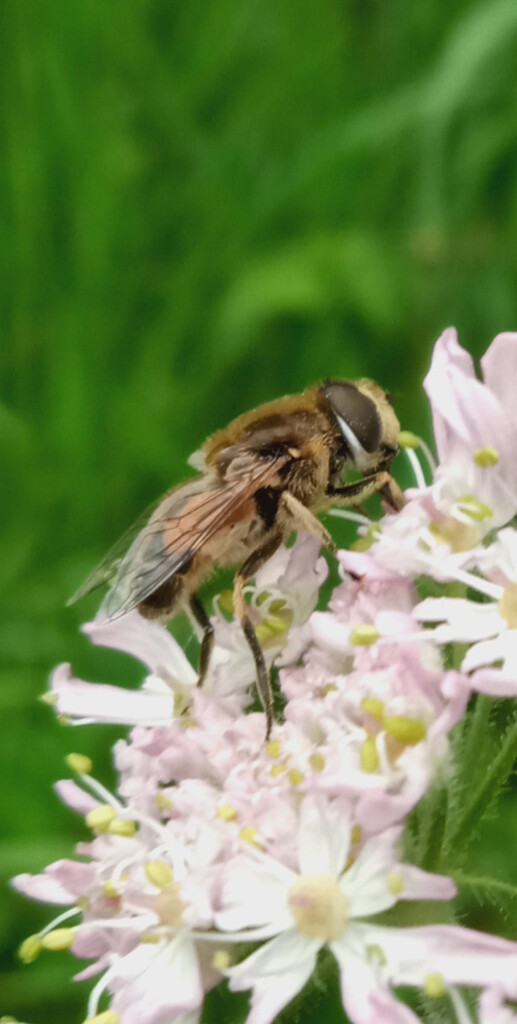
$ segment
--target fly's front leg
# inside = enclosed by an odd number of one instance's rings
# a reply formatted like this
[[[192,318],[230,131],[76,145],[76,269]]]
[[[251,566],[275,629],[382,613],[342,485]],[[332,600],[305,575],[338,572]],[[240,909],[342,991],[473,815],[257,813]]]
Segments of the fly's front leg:
[[[294,529],[298,531],[303,530],[307,531],[318,537],[322,545],[329,549],[332,553],[336,553],[336,544],[327,529],[313,513],[288,491],[284,491],[281,496],[280,500],[280,504],[287,513]]]
[[[196,594],[191,596],[189,604],[191,611],[195,619],[203,631],[199,663],[199,671],[198,686],[202,686],[206,677],[209,665],[210,657],[213,646],[214,634],[214,628],[201,602]]]
[[[400,487],[387,471],[382,471],[365,477],[349,485],[337,488],[329,487],[327,493],[331,503],[341,507],[356,507],[375,493],[379,493],[380,495],[394,511],[399,511],[404,507],[405,501],[404,495]]]
[[[234,583],[234,604],[235,612],[240,622],[255,663],[257,688],[258,694],[266,715],[266,740],[269,738],[274,719],[273,714],[273,696],[270,679],[264,656],[253,625],[249,616],[249,609],[244,596],[244,587],[247,581],[256,574],[278,548],[283,540],[281,532],[274,534],[250,555],[236,575]]]

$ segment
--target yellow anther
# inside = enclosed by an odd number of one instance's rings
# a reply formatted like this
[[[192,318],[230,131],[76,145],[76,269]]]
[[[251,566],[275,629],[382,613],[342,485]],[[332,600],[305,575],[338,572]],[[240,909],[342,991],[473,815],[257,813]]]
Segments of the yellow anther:
[[[237,810],[232,805],[227,803],[223,803],[217,808],[216,817],[224,821],[230,822],[237,819]]]
[[[214,968],[219,971],[224,971],[229,968],[232,962],[229,952],[222,950],[217,950],[213,957],[212,963]]]
[[[66,762],[71,769],[81,774],[90,774],[92,770],[93,766],[91,758],[86,755],[78,753],[70,753],[66,758]]]
[[[475,522],[481,522],[492,517],[494,513],[492,508],[478,500],[474,495],[464,495],[458,499],[458,507]]]
[[[385,966],[387,962],[386,956],[381,946],[377,944],[371,944],[366,947],[366,953],[368,961],[375,966]]]
[[[149,861],[145,866],[145,873],[149,881],[155,886],[160,889],[164,889],[172,883],[173,879],[173,874],[171,868],[165,861]]]
[[[197,724],[194,718],[190,715],[184,715],[178,719],[179,724],[182,729],[186,731],[188,729],[195,727]]]
[[[385,731],[400,743],[405,746],[414,746],[423,740],[427,734],[427,729],[424,723],[418,719],[400,715],[385,716],[383,723]]]
[[[362,839],[362,827],[359,825],[353,825],[351,832],[351,841],[352,845],[358,844]]]
[[[278,762],[271,766],[270,771],[270,775],[272,778],[276,778],[280,776],[285,773],[287,769],[285,763]]]
[[[53,692],[45,692],[38,697],[39,701],[44,704],[50,706],[55,706],[57,702],[58,698],[57,694]]]
[[[115,884],[112,880],[107,880],[104,884],[103,891],[105,898],[112,900],[119,899],[121,894],[119,890]]]
[[[85,1024],[120,1024],[120,1018],[117,1012],[112,1010],[108,1010],[89,1018],[82,1023]]]
[[[228,613],[233,614],[234,610],[234,602],[233,591],[228,589],[221,592],[218,597],[218,601],[220,609],[224,612]]]
[[[401,448],[410,449],[418,449],[421,444],[420,438],[411,431],[403,430],[398,434],[398,443]]]
[[[189,707],[189,701],[185,693],[180,691],[176,691],[173,698],[173,718],[178,719],[184,715]]]
[[[71,724],[71,720],[69,716],[63,713],[61,713],[56,716],[57,723],[61,726],[68,726]]]
[[[318,693],[319,696],[324,697],[333,692],[337,691],[337,685],[330,683],[319,688]]]
[[[445,996],[447,992],[443,976],[439,973],[434,974],[429,974],[424,980],[424,984],[423,986],[425,994],[431,998],[441,998]]]
[[[107,830],[109,834],[125,837],[130,837],[134,836],[137,830],[137,823],[130,819],[122,819],[115,816],[110,823]]]
[[[55,952],[67,950],[73,945],[76,936],[74,929],[64,927],[54,929],[41,937],[41,945],[43,949]]]
[[[240,830],[239,835],[242,840],[250,844],[259,848],[261,847],[258,837],[257,829],[253,826],[243,826]]]
[[[173,801],[168,798],[163,792],[159,791],[155,794],[154,799],[156,806],[159,810],[168,811],[173,810],[174,806]]]
[[[364,697],[361,703],[362,708],[364,712],[377,721],[382,721],[384,715],[385,707],[384,702],[377,698],[371,697]]]
[[[437,543],[447,543],[454,553],[461,553],[470,550],[478,545],[481,538],[480,532],[478,528],[471,526],[451,517],[446,517],[438,523],[430,523],[429,530]]]
[[[115,810],[108,804],[97,806],[87,813],[85,819],[87,826],[99,833],[105,833],[116,816]]]
[[[269,608],[271,614],[276,615],[286,611],[289,607],[286,600],[283,598],[278,598],[273,600],[270,604]]]
[[[365,623],[354,628],[349,635],[349,639],[352,644],[360,646],[367,646],[376,642],[379,638],[379,632],[373,624]]]
[[[379,758],[375,740],[372,736],[368,736],[363,743],[360,754],[361,767],[364,772],[373,773],[377,771],[379,767]]]
[[[478,448],[474,451],[473,458],[474,463],[480,468],[484,468],[496,465],[499,461],[500,456],[497,450],[494,446],[486,446]]]
[[[41,940],[39,935],[35,934],[26,938],[19,947],[18,954],[23,963],[29,964],[35,961],[42,949]]]
[[[139,940],[141,944],[146,944],[150,945],[155,944],[159,944],[163,940],[163,936],[155,932],[149,931],[142,933]]]
[[[499,612],[501,616],[507,623],[510,629],[517,629],[517,583],[515,582],[506,587],[499,602]]]
[[[293,769],[288,771],[288,777],[290,782],[293,787],[297,787],[301,784],[304,779],[304,774],[297,769]]]
[[[352,550],[361,552],[368,551],[377,540],[381,533],[381,529],[377,523],[371,523],[364,534],[357,539],[351,546]]]
[[[387,881],[388,889],[391,894],[395,896],[399,896],[403,892],[404,888],[404,883],[402,875],[399,873],[394,872],[387,875]]]
[[[279,740],[269,740],[266,744],[266,752],[269,757],[274,760],[278,759],[280,755],[281,751],[281,745]]]
[[[91,902],[89,898],[83,895],[76,900],[76,905],[78,909],[83,913],[85,913],[89,910],[91,906]]]
[[[268,640],[282,636],[286,633],[290,624],[287,617],[282,617],[278,615],[268,615],[263,621],[255,627],[255,630],[259,641],[264,642]]]
[[[309,758],[309,764],[312,769],[316,772],[323,772],[326,766],[326,762],[325,757],[321,754],[316,752],[312,754]]]

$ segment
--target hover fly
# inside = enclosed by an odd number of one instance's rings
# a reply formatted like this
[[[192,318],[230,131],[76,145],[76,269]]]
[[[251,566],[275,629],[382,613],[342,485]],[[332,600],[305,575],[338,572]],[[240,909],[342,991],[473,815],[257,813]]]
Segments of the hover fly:
[[[403,494],[388,471],[398,448],[399,423],[386,393],[371,380],[329,380],[298,395],[285,397],[245,414],[208,439],[193,460],[200,474],[168,492],[149,515],[117,544],[70,601],[76,601],[103,582],[111,584],[100,613],[113,620],[136,608],[144,618],[166,621],[188,606],[203,631],[200,655],[200,682],[207,673],[213,640],[213,627],[196,593],[199,586],[216,565],[238,565],[234,583],[234,607],[255,661],[258,691],[267,715],[268,735],[273,721],[271,686],[264,656],[255,632],[243,588],[293,531],[311,531],[329,550],[335,550],[332,538],[316,515],[328,506],[355,507],[377,491],[394,510],[402,508]],[[362,478],[346,483],[346,471],[358,470]]]

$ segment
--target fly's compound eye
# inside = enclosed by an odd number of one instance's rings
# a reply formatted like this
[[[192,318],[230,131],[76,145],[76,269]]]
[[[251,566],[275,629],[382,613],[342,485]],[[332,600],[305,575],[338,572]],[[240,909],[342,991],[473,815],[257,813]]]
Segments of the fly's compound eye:
[[[329,382],[324,389],[324,394],[336,418],[342,435],[356,462],[360,461],[361,456],[368,455],[378,451],[380,447],[382,434],[382,427],[381,420],[374,401],[360,391],[354,384],[345,382]]]

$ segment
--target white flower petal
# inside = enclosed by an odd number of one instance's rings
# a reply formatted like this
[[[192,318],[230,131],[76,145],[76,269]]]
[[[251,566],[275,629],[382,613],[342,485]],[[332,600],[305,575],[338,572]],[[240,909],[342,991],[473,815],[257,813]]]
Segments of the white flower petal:
[[[120,1014],[125,1024],[163,1024],[181,1014],[191,1014],[199,1010],[203,999],[203,991],[195,945],[187,932],[182,932],[170,941],[157,945],[140,944],[131,952],[120,958],[110,970],[109,988],[112,993],[112,1008]]]
[[[317,953],[322,943],[318,940],[305,938],[293,929],[267,943],[235,967],[229,969],[226,973],[230,980],[230,989],[234,991],[253,989],[250,1013],[245,1024],[270,1024],[280,1011],[303,987],[311,975],[315,965]]]
[[[139,690],[133,691],[120,687],[103,684],[90,683],[74,677],[69,665],[63,665],[55,670],[51,678],[51,689],[57,698],[55,706],[59,713],[71,718],[92,719],[100,723],[113,723],[154,726],[170,725],[174,718],[174,697],[172,691],[167,695]]]
[[[277,931],[292,926],[292,919],[287,906],[288,886],[285,879],[280,878],[260,862],[253,862],[243,856],[237,856],[231,860],[223,873],[219,898],[220,906],[215,918],[217,927],[225,931],[238,931],[278,923]],[[293,872],[292,877],[293,883],[296,877]]]
[[[493,601],[483,604],[465,599],[457,598],[432,598],[422,601],[413,611],[413,616],[420,622],[443,622],[430,636],[442,643],[454,641],[463,642],[470,642],[491,637],[498,634],[506,625],[498,613],[497,606]]]
[[[401,829],[393,828],[367,842],[354,863],[345,873],[340,881],[340,887],[349,900],[351,918],[360,918],[378,913],[394,905],[397,899],[388,889],[388,875],[396,869],[397,860],[394,848]]]
[[[178,643],[162,624],[144,619],[137,611],[132,611],[120,618],[113,620],[97,619],[82,626],[83,631],[94,644],[116,649],[135,657],[145,664],[152,673],[170,678],[185,684],[196,684],[197,675]]]
[[[351,824],[349,815],[345,806],[339,802],[331,803],[311,796],[304,799],[300,809],[300,821],[298,839],[298,855],[301,874],[319,873],[337,876],[343,869],[347,859],[350,845]]]
[[[350,945],[345,936],[342,940],[330,943],[330,948],[338,963],[340,974],[340,979],[343,1005],[351,1021],[355,1024],[373,1024],[371,1005],[371,997],[378,987],[378,983],[375,972],[369,964],[350,950]]]

